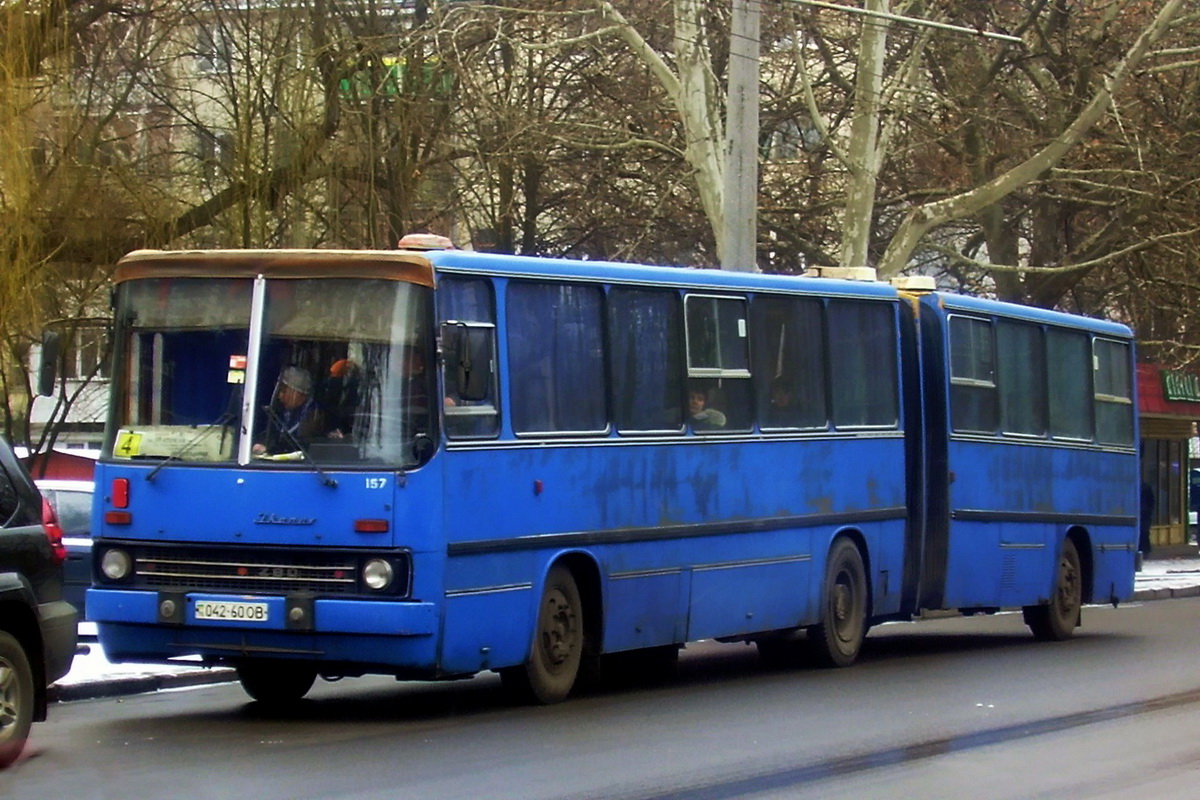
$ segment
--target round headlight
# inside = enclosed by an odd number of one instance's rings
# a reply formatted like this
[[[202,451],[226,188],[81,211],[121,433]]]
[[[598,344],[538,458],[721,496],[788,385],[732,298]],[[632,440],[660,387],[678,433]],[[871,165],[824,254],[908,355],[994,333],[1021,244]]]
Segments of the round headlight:
[[[104,553],[101,560],[101,570],[105,577],[113,581],[118,581],[127,577],[132,572],[132,558],[127,552],[119,549],[111,549]]]
[[[362,572],[364,582],[368,588],[378,591],[385,589],[391,585],[394,579],[394,569],[388,561],[381,559],[371,559],[364,564]]]

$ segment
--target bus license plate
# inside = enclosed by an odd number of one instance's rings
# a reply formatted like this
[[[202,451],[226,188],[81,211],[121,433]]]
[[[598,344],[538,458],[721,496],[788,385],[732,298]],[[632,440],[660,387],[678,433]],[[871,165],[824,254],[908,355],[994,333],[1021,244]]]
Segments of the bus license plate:
[[[260,602],[196,601],[195,606],[195,619],[202,620],[234,621],[249,622],[268,622],[268,604]]]

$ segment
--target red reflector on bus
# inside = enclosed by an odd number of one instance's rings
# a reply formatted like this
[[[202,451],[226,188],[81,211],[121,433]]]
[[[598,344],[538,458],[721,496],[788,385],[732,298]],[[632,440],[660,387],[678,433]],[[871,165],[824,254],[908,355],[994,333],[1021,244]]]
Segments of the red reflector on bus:
[[[130,484],[128,478],[115,478],[112,482],[111,490],[113,507],[122,509],[127,508],[129,504],[129,500]]]
[[[385,519],[357,519],[354,524],[354,531],[362,533],[386,533],[389,529],[388,521]]]
[[[132,523],[132,516],[131,512],[125,511],[110,511],[105,511],[104,520],[107,524],[120,525],[127,525]]]

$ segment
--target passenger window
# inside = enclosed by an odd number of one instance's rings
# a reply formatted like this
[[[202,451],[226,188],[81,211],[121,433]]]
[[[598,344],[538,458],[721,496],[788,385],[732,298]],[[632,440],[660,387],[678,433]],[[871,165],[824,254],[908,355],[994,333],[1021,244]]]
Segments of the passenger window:
[[[700,295],[687,295],[685,302],[689,424],[695,433],[750,430],[753,420],[753,410],[751,401],[748,318],[746,301],[742,298]]]
[[[1094,383],[1097,438],[1100,442],[1110,444],[1133,444],[1133,412],[1129,348],[1127,344],[1110,340],[1096,339],[1094,343],[1094,364],[1095,378]]]
[[[954,431],[994,433],[997,428],[998,412],[991,321],[957,316],[950,319],[949,326],[951,420]]]
[[[492,287],[489,281],[476,279],[442,278],[438,287],[438,312],[441,331],[444,427],[448,437],[453,439],[494,437],[499,433],[498,386],[495,346],[495,317]],[[487,385],[480,388],[475,378],[486,373]],[[490,362],[484,365],[476,363],[482,358]],[[481,342],[487,342],[483,352]],[[487,369],[476,371],[481,365]]]
[[[614,404],[614,421],[619,432],[674,432],[682,430],[682,414],[679,401],[683,387],[683,357],[681,311],[678,295],[673,292],[614,288],[608,296],[609,346]]]
[[[820,300],[762,296],[753,300],[752,333],[753,381],[756,393],[759,426],[766,429],[822,428],[827,425],[828,415],[826,393],[825,347],[822,305]]]
[[[873,427],[896,426],[898,422],[898,407],[896,321],[894,306],[880,302],[831,301],[828,307],[828,319],[832,412],[832,420],[835,427]]]
[[[1090,341],[1085,333],[1050,329],[1047,338],[1047,352],[1049,384],[1048,397],[1050,433],[1054,437],[1089,441],[1093,438],[1094,418]]]
[[[1034,325],[1003,321],[996,324],[999,396],[1001,427],[1004,432],[1044,437],[1047,430],[1045,352],[1041,328]]]
[[[517,433],[601,433],[608,430],[608,422],[603,341],[603,292],[598,286],[542,283],[514,283],[509,286],[507,298],[509,365],[511,377],[512,423]]]

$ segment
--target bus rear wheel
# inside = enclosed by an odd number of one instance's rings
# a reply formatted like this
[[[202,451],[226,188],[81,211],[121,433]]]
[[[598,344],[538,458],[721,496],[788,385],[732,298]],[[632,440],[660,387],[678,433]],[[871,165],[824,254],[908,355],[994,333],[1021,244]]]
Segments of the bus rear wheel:
[[[530,656],[525,664],[500,670],[503,685],[522,701],[549,704],[562,701],[570,694],[579,673],[584,647],[584,624],[581,597],[572,572],[562,565],[556,565],[549,572],[541,598]]]
[[[843,538],[836,541],[829,554],[822,588],[820,622],[808,629],[809,651],[818,665],[830,667],[842,667],[851,665],[857,660],[867,629],[868,592],[865,568],[858,548],[848,539]]]
[[[1055,582],[1049,603],[1045,605],[1028,606],[1023,609],[1024,620],[1036,639],[1043,641],[1061,641],[1071,637],[1080,620],[1082,603],[1082,571],[1077,550],[1071,539],[1065,539],[1059,559]]]
[[[314,668],[277,661],[246,661],[237,665],[237,675],[244,690],[251,698],[265,705],[278,706],[297,701],[303,698],[311,688],[318,674]]]

